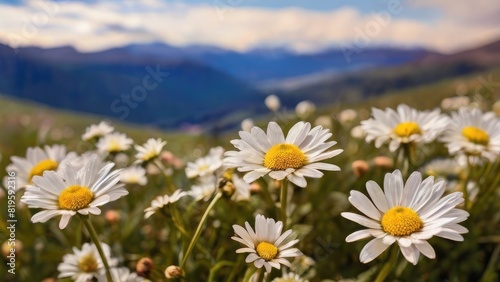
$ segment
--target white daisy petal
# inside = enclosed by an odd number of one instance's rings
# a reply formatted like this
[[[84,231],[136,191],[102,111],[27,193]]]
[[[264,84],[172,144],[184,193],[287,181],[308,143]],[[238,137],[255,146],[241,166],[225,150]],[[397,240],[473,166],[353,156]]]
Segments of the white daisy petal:
[[[384,244],[381,239],[380,239],[374,238],[376,239],[373,239],[364,246],[360,253],[360,254],[359,258],[362,263],[367,263],[373,260],[388,248],[388,245]]]
[[[434,259],[435,257],[435,252],[432,246],[426,241],[422,241],[422,243],[420,244],[414,244],[415,247],[424,255],[430,259]]]
[[[410,247],[405,247],[400,245],[400,249],[402,253],[407,260],[414,265],[418,264],[419,252],[413,245],[408,246]]]
[[[380,223],[378,223],[378,222],[363,216],[353,213],[348,212],[344,212],[340,214],[345,218],[355,222],[359,224],[369,228],[380,229]]]
[[[375,220],[380,220],[381,218],[381,214],[380,212],[365,195],[357,191],[351,191],[351,195],[349,198],[349,200],[354,207],[355,207],[367,216]]]
[[[352,242],[370,237],[371,236],[372,236],[368,229],[364,229],[366,230],[361,230],[354,232],[348,236],[346,237],[345,241],[348,242]]]

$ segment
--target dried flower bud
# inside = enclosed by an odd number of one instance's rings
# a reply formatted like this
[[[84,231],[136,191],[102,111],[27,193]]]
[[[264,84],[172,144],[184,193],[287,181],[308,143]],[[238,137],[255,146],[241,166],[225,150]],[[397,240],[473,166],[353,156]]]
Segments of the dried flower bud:
[[[369,166],[367,162],[363,160],[357,160],[352,163],[352,167],[354,175],[359,178],[363,176],[369,169]]]
[[[221,189],[225,197],[230,197],[235,193],[236,189],[233,182],[232,181],[232,172],[233,171],[229,170],[224,173],[222,178],[219,179],[218,184],[218,188]]]
[[[392,159],[388,157],[384,156],[378,156],[373,159],[375,166],[377,166],[377,167],[389,170],[393,169],[394,165],[394,163]]]
[[[182,270],[179,266],[173,265],[169,265],[165,270],[165,276],[167,279],[171,279],[182,278],[183,276]]]
[[[120,219],[121,218],[120,213],[115,210],[108,210],[105,214],[105,218],[109,223],[113,225],[117,223]]]
[[[250,186],[250,192],[254,194],[258,193],[260,192],[262,188],[260,184],[256,182],[253,182]]]
[[[136,266],[136,271],[138,275],[143,277],[148,278],[151,272],[154,268],[154,264],[152,260],[150,258],[146,257],[144,257],[139,260]]]

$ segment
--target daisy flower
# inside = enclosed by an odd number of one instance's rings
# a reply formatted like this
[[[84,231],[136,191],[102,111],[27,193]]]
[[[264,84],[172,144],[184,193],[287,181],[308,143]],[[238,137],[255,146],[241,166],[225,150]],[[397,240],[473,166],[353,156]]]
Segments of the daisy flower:
[[[384,180],[384,192],[375,181],[367,181],[366,187],[371,200],[363,194],[357,191],[351,191],[349,199],[352,205],[362,212],[365,216],[347,212],[340,214],[345,218],[369,228],[352,233],[345,239],[348,243],[373,236],[375,238],[365,245],[360,254],[360,261],[364,263],[370,262],[384,251],[391,245],[396,242],[404,256],[410,263],[417,265],[420,253],[431,259],[435,258],[435,252],[431,245],[427,242],[431,237],[436,236],[456,241],[463,241],[461,234],[469,232],[466,228],[458,224],[466,220],[469,215],[466,211],[454,208],[464,201],[462,193],[457,192],[441,197],[445,191],[445,181],[434,182],[434,177],[431,176],[422,181],[421,175],[418,171],[411,174],[404,186],[401,171],[397,170],[392,173],[386,173]]]
[[[246,258],[247,263],[253,262],[256,268],[260,268],[264,265],[266,272],[270,273],[272,267],[280,269],[281,264],[291,267],[290,262],[286,258],[299,256],[303,254],[296,248],[290,248],[299,241],[298,239],[292,240],[288,239],[293,230],[288,230],[282,234],[283,223],[280,221],[276,222],[270,218],[266,219],[263,215],[257,215],[255,221],[255,232],[247,221],[245,224],[246,229],[238,225],[232,225],[236,235],[230,238],[246,246],[236,250],[236,253],[250,253]]]
[[[168,205],[168,204],[172,204],[176,202],[181,198],[187,195],[188,195],[188,193],[179,189],[178,189],[170,196],[166,195],[157,197],[151,202],[151,206],[144,210],[145,214],[145,219],[147,219],[148,218],[159,210]]]
[[[146,143],[141,146],[137,145],[134,146],[134,147],[138,153],[134,156],[138,159],[134,162],[137,164],[144,163],[152,160],[160,156],[161,152],[163,148],[166,144],[167,142],[159,138],[157,139],[149,138]]]
[[[232,176],[231,180],[235,187],[235,191],[231,199],[235,201],[242,201],[249,200],[251,195],[250,191],[251,185],[247,183],[243,180],[237,175],[236,174],[232,174]]]
[[[308,282],[310,281],[306,279],[302,279],[299,275],[292,272],[287,272],[289,273],[284,273],[282,277],[279,277],[272,280],[272,282]]]
[[[84,243],[81,250],[73,246],[73,254],[67,254],[63,256],[63,262],[58,265],[58,269],[59,273],[58,278],[70,277],[77,282],[85,282],[90,281],[95,277],[105,274],[105,268],[97,249],[94,244]],[[112,259],[110,247],[106,244],[101,242],[101,246],[109,265],[113,266],[117,265],[117,259]],[[121,281],[120,279],[115,281]]]
[[[305,177],[320,178],[323,174],[320,170],[340,171],[340,168],[336,165],[320,162],[340,154],[344,150],[325,151],[337,143],[334,141],[324,142],[333,135],[327,130],[318,125],[312,129],[310,123],[306,122],[300,122],[294,125],[290,130],[286,138],[278,124],[274,122],[270,122],[267,128],[267,134],[261,129],[257,127],[253,127],[251,132],[239,131],[240,139],[230,141],[240,151],[230,151],[225,153],[224,164],[229,167],[237,167],[239,172],[247,172],[243,178],[248,184],[267,174],[274,179],[279,180],[286,178],[299,187],[306,187],[307,183]]]
[[[210,181],[209,181],[198,184],[192,186],[190,192],[189,190],[189,195],[193,197],[196,201],[201,201],[199,200],[207,201],[214,195],[217,189],[216,184],[214,183],[210,183]],[[214,180],[215,182],[215,177]]]
[[[67,154],[66,147],[62,145],[54,145],[52,146],[44,146],[44,148],[36,147],[30,147],[27,149],[25,158],[15,156],[11,157],[12,163],[7,166],[7,171],[11,171],[16,173],[18,190],[20,188],[24,188],[32,182],[34,176],[42,176],[44,171],[57,171],[60,167],[61,162],[67,157],[71,158],[76,156],[76,153],[70,152],[72,153]]]
[[[126,267],[122,267],[118,268],[111,268],[110,271],[113,281],[120,282],[139,282],[144,281],[144,278],[138,277],[137,273],[133,272],[131,273],[129,269]],[[99,282],[107,282],[106,274],[102,274],[97,277],[98,281]]]
[[[90,140],[94,138],[99,138],[109,134],[114,131],[114,127],[112,126],[108,123],[104,121],[101,121],[100,123],[96,125],[92,125],[88,127],[87,127],[85,132],[82,136],[82,140],[86,141]]]
[[[49,219],[58,215],[62,215],[59,225],[59,229],[64,229],[67,225],[72,216],[78,213],[83,215],[92,214],[101,214],[99,207],[105,204],[128,194],[127,190],[123,188],[123,184],[118,184],[120,175],[120,170],[111,171],[114,165],[113,163],[109,163],[102,167],[99,164],[99,157],[95,156],[90,159],[88,163],[80,169],[76,170],[67,164],[59,173],[52,171],[45,172],[43,176],[34,176],[32,185],[28,185],[25,193],[20,200],[31,208],[40,208],[44,210],[35,214],[31,219],[32,222],[45,222]]]
[[[280,100],[276,95],[270,95],[266,97],[264,102],[267,108],[274,112],[275,112],[279,109],[281,105]]]
[[[392,153],[399,148],[401,144],[416,143],[429,143],[435,140],[447,126],[449,118],[440,114],[440,110],[436,109],[432,111],[418,111],[406,105],[402,104],[397,107],[397,111],[388,108],[384,111],[374,108],[372,110],[373,118],[361,122],[361,126],[367,135],[365,139],[368,142],[375,141],[375,147],[380,148],[385,142],[389,141],[389,149]]]
[[[123,133],[114,132],[104,136],[100,138],[96,145],[98,150],[103,153],[116,153],[128,150],[131,146],[133,144],[133,140],[129,138]]]
[[[188,178],[203,177],[213,175],[218,169],[222,167],[223,163],[222,158],[224,152],[223,148],[219,146],[220,147],[211,148],[208,154],[204,157],[199,158],[194,162],[188,162],[185,170]]]
[[[148,180],[146,176],[146,171],[143,167],[137,166],[133,166],[123,169],[120,175],[120,180],[122,183],[129,184],[137,184],[143,186],[147,184]]]
[[[310,116],[316,111],[316,107],[315,104],[310,101],[306,101],[308,100],[300,102],[296,105],[295,112],[298,117],[302,119],[306,119]]]
[[[478,109],[472,109],[462,108],[451,114],[451,122],[441,140],[446,144],[450,154],[454,155],[458,153],[464,153],[469,155],[482,156],[492,161],[500,155],[500,119],[491,113],[484,113]]]

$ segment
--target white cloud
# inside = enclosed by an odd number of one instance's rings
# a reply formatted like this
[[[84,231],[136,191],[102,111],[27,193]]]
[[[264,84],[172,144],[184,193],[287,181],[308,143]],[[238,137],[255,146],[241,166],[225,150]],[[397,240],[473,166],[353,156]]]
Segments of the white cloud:
[[[411,3],[415,7],[438,8],[448,20],[453,20],[459,24],[465,24],[469,25],[472,24],[480,26],[492,26],[500,24],[500,6],[498,0],[476,0],[472,1],[442,0],[437,1],[433,0],[420,0]]]
[[[81,2],[66,2],[43,8],[40,1],[29,2],[26,6],[11,6],[0,3],[0,41],[14,46],[25,45],[38,45],[48,47],[64,45],[72,45],[83,51],[95,51],[137,42],[163,41],[171,45],[208,44],[241,51],[262,46],[284,46],[303,52],[312,51],[341,44],[351,44],[361,37],[370,45],[394,44],[404,46],[424,46],[446,52],[482,44],[495,39],[500,35],[500,25],[492,25],[491,21],[498,18],[494,15],[490,18],[478,16],[477,11],[464,9],[457,1],[445,0],[440,2],[432,1],[447,16],[431,21],[427,21],[403,18],[405,11],[431,5],[430,0],[423,0],[418,7],[401,6],[402,12],[397,15],[391,14],[391,20],[386,23],[378,21],[372,14],[363,14],[354,8],[347,7],[331,11],[318,12],[295,8],[272,10],[258,8],[238,7],[232,8],[228,6],[172,4],[160,0],[130,1],[122,2],[104,2],[93,4],[85,4]],[[498,0],[478,0],[490,3]],[[473,2],[465,0],[460,2]]]

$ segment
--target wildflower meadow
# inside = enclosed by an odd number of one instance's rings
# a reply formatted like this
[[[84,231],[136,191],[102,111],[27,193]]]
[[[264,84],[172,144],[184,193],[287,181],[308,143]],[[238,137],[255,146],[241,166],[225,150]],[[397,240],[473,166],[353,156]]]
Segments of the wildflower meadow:
[[[277,96],[270,96],[264,100],[270,113],[257,119],[243,119],[241,126],[215,138],[208,135],[185,136],[171,135],[160,136],[140,131],[134,138],[116,128],[112,121],[101,121],[63,141],[25,137],[32,142],[11,155],[3,155],[7,160],[1,193],[3,210],[0,214],[0,236],[4,261],[0,267],[2,281],[212,281],[485,281],[500,281],[500,227],[500,119],[491,104],[470,103],[454,108],[437,106],[425,109],[402,103],[393,107],[341,108],[325,111],[308,101],[300,102],[294,111],[284,111]]]

